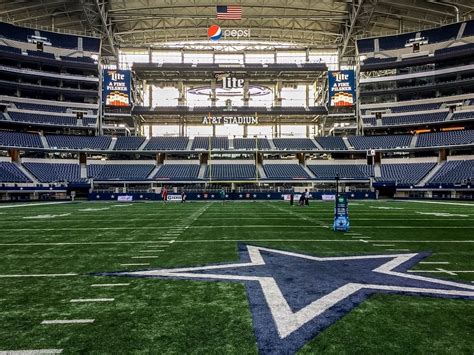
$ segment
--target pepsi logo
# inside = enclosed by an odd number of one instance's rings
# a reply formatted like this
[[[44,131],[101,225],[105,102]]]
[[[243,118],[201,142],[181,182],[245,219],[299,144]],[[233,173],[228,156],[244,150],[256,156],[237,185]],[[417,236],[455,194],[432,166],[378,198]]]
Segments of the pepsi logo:
[[[219,25],[212,25],[208,30],[208,38],[213,41],[215,41],[219,40],[222,36],[222,31]]]

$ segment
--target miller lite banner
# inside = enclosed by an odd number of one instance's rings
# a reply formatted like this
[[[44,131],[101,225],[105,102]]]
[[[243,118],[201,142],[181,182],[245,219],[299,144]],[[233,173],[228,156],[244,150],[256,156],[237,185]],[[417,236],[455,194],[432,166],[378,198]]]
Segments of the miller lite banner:
[[[107,70],[107,69],[103,71],[103,95],[105,103],[105,106],[131,106],[131,74],[130,70]]]
[[[356,97],[355,88],[355,76],[353,70],[343,70],[339,71],[328,71],[329,91],[329,106],[335,107],[342,106],[351,106],[355,104]]]

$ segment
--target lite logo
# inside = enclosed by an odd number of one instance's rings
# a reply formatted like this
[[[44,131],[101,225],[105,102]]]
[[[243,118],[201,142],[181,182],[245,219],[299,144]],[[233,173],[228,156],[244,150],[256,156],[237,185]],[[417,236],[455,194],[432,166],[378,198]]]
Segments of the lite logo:
[[[349,80],[349,76],[350,75],[339,72],[334,72],[333,75],[336,81],[338,82],[342,81],[346,81]]]
[[[215,74],[216,81],[222,81],[222,85],[223,89],[243,88],[244,86],[244,79],[240,79],[233,77],[232,78],[230,73],[219,73]]]
[[[110,77],[111,75],[111,80],[113,81],[117,81],[124,80],[124,74],[116,72],[109,72]]]

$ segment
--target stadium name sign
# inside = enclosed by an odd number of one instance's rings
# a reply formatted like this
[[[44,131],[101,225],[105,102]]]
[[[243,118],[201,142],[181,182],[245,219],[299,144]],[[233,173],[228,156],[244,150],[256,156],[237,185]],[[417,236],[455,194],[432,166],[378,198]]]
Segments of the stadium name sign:
[[[258,117],[252,116],[204,116],[201,124],[208,125],[222,125],[231,124],[236,125],[234,124],[241,125],[258,125]]]

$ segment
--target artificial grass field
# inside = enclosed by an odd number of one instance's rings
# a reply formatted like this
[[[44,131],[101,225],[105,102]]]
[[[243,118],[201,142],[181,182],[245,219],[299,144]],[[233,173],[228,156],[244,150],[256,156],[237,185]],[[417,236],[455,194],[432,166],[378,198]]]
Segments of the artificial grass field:
[[[426,261],[445,262],[449,264],[417,264],[413,270],[439,271],[415,274],[470,283],[474,280],[474,204],[361,201],[350,201],[349,206],[352,231],[363,236],[354,236],[333,232],[328,226],[332,224],[333,203],[314,202],[308,207],[302,208],[282,202],[226,202],[224,206],[220,202],[160,203],[139,203],[127,204],[88,202],[23,206],[0,205],[0,351],[34,349],[63,349],[63,353],[244,354],[258,353],[244,284],[235,283],[94,276],[93,273],[191,266],[237,261],[237,242],[322,256],[395,253],[428,251],[433,253]],[[372,354],[389,353],[472,354],[474,350],[474,300],[442,299],[429,297],[376,294],[324,331],[304,347],[299,353],[345,353]],[[43,325],[42,321],[56,319],[95,319],[91,324]],[[114,301],[71,303],[72,299],[108,298]],[[129,283],[118,287],[95,287],[91,284]],[[68,276],[23,277],[23,275],[72,274]]]

